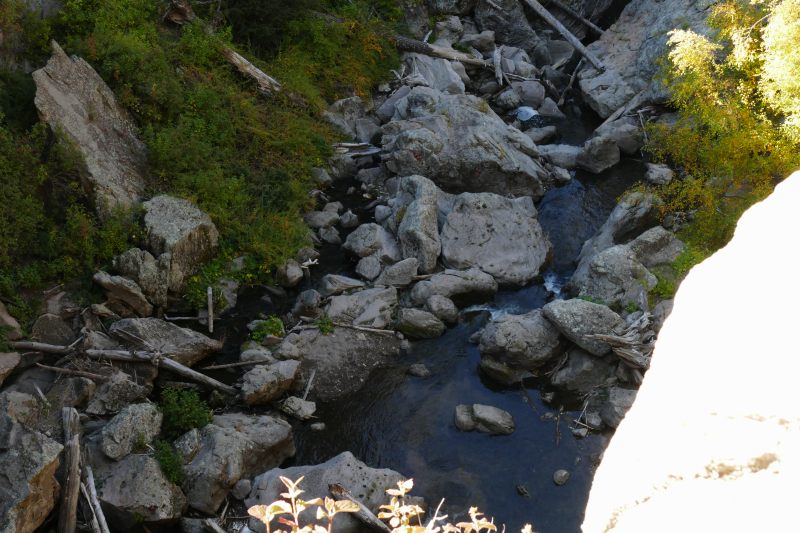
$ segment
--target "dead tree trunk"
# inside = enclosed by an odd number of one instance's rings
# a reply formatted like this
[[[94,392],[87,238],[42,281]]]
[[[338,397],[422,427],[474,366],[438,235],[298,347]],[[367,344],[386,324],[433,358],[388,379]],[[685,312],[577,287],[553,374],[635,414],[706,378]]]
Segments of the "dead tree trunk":
[[[600,28],[587,19],[580,15],[580,14],[558,0],[550,0],[548,1],[558,8],[581,22],[599,35],[602,35],[605,31]]]
[[[493,64],[473,55],[464,53],[453,49],[430,44],[398,35],[393,35],[396,46],[402,50],[445,59],[458,61],[464,64],[486,68],[493,68]]]
[[[79,466],[80,452],[80,425],[78,413],[74,408],[64,407],[62,411],[62,419],[64,431],[65,471],[65,480],[59,516],[58,533],[76,533],[77,507],[80,490],[80,470]]]

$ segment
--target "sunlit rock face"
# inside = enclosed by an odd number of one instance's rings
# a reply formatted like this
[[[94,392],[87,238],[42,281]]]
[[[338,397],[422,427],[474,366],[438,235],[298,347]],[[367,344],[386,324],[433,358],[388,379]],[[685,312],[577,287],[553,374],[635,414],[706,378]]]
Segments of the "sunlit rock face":
[[[797,395],[797,381],[800,374],[800,349],[793,334],[800,322],[800,284],[780,284],[749,292],[747,299],[742,299],[741,284],[766,269],[777,271],[792,268],[800,254],[795,246],[786,246],[786,229],[796,227],[796,207],[800,201],[800,171],[780,183],[771,197],[749,209],[739,221],[733,241],[690,272],[675,298],[674,309],[661,330],[651,365],[634,405],[619,427],[596,474],[582,526],[584,533],[627,532],[789,531],[798,528],[793,511],[800,479],[800,402]]]

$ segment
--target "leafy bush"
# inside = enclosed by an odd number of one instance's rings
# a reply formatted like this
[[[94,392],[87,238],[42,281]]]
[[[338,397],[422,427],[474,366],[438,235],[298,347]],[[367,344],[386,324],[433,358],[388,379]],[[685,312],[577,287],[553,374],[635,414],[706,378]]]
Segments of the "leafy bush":
[[[166,477],[172,482],[179,485],[183,480],[185,476],[183,468],[183,458],[173,448],[170,444],[164,441],[158,441],[155,446],[154,457],[157,461]]]
[[[332,320],[327,316],[320,319],[320,320],[314,323],[317,325],[321,333],[326,336],[334,331],[334,326]]]
[[[167,435],[174,438],[179,436],[193,428],[201,428],[213,421],[208,405],[200,397],[195,389],[167,388],[162,393],[159,409],[163,415],[163,423],[162,427]]]
[[[255,328],[250,337],[256,342],[261,343],[266,337],[270,335],[279,337],[284,335],[284,329],[281,319],[275,316],[271,316],[258,324]]]

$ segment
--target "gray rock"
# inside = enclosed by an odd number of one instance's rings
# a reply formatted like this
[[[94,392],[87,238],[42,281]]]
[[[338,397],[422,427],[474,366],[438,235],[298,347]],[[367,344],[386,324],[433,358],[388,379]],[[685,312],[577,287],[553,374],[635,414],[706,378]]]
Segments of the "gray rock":
[[[357,391],[364,383],[372,370],[399,355],[399,341],[396,336],[370,334],[347,328],[335,327],[332,333],[325,335],[318,330],[307,330],[302,332],[296,344],[303,355],[300,375],[296,380],[296,389],[298,393],[302,392],[312,372],[316,372],[309,399],[328,402]]]
[[[451,299],[437,294],[434,294],[427,299],[423,308],[423,310],[432,314],[437,318],[446,324],[450,325],[457,324],[459,317],[458,309]]]
[[[453,70],[460,78],[463,83],[467,86],[471,81],[468,74],[467,75],[466,69],[463,64],[457,61],[451,61],[451,66]]]
[[[495,435],[503,435],[505,436],[513,434],[515,430],[515,423],[512,415],[495,407],[477,404],[470,406],[462,404],[456,407],[455,422],[456,428],[462,431],[471,431],[476,430],[480,432]]]
[[[129,278],[135,282],[153,306],[165,308],[167,304],[168,279],[171,260],[171,254],[163,254],[156,259],[148,252],[137,248],[133,248],[118,256],[114,257],[113,263],[114,269],[122,275]]]
[[[515,385],[521,383],[522,378],[518,373],[508,366],[490,357],[482,357],[482,358],[479,364],[479,369],[492,379],[506,386]]]
[[[604,355],[612,349],[609,344],[600,341],[587,339],[583,335],[604,334],[613,334],[617,330],[624,330],[625,322],[615,313],[605,306],[578,299],[572,300],[556,300],[544,306],[543,311],[544,316],[565,336],[577,345],[595,355]]]
[[[215,514],[225,499],[230,489],[241,479],[249,479],[266,469],[275,468],[288,458],[294,456],[295,450],[291,427],[287,422],[267,416],[251,416],[243,414],[226,414],[214,417],[214,421],[200,430],[201,444],[194,458],[184,469],[186,476],[180,487],[188,498],[190,507],[203,513]]]
[[[193,428],[177,439],[173,444],[176,452],[182,457],[185,464],[191,461],[199,448],[200,444],[200,434],[197,428]]]
[[[305,316],[310,317],[316,315],[318,309],[323,297],[320,293],[310,288],[309,290],[303,291],[298,297],[292,310],[292,315],[296,317]]]
[[[648,194],[634,193],[625,196],[618,204],[607,219],[594,236],[586,241],[575,261],[578,265],[577,274],[593,256],[617,244],[623,244],[640,235],[646,230],[659,224],[654,210],[661,202],[656,196]]]
[[[252,487],[251,481],[248,479],[240,479],[234,486],[230,493],[232,497],[240,501],[246,499],[249,495],[251,491]]]
[[[451,47],[460,40],[464,33],[464,30],[458,16],[452,16],[436,22],[434,27],[434,31],[436,35],[436,44],[440,46]]]
[[[389,324],[392,309],[397,305],[397,291],[395,287],[369,289],[350,295],[340,295],[333,298],[327,310],[327,314],[333,321],[376,328],[382,328]]]
[[[463,35],[458,44],[475,49],[482,53],[491,52],[495,47],[495,35],[493,31],[489,30],[485,30],[478,34],[467,34]]]
[[[224,313],[236,307],[238,299],[238,292],[239,284],[237,281],[227,278],[221,278],[218,282],[218,286],[226,303],[220,313]]]
[[[488,324],[481,332],[479,350],[482,356],[489,356],[516,369],[531,371],[540,367],[548,361],[562,353],[564,349],[564,344],[557,329],[542,316],[542,311],[538,309],[523,315],[502,315]]]
[[[358,96],[342,99],[335,102],[328,108],[329,112],[334,114],[341,118],[350,130],[355,130],[356,121],[364,117],[366,113],[366,105]]]
[[[348,236],[343,246],[343,248],[362,258],[368,256],[375,255],[383,264],[393,264],[402,259],[402,257],[396,241],[392,235],[379,225],[372,223],[368,223],[360,226]]]
[[[159,434],[161,429],[162,415],[154,404],[147,403],[129,405],[125,408],[110,421],[104,428],[102,432],[102,449],[106,456],[117,461],[132,452],[135,446],[142,446],[149,445],[155,436]]]
[[[548,40],[546,44],[551,56],[553,63],[554,64],[563,59],[570,59],[575,51],[571,44],[564,40]]]
[[[619,305],[625,307],[631,302],[642,306],[640,302],[647,302],[646,293],[657,285],[657,278],[646,269],[637,259],[633,251],[625,245],[618,245],[597,254],[589,260],[585,267],[575,273],[568,283],[562,288],[562,292],[574,297],[589,298],[594,301],[600,301],[609,306]]]
[[[532,128],[525,131],[524,132],[534,143],[538,145],[547,143],[553,140],[557,134],[557,128],[554,126],[546,126],[541,128]]]
[[[301,358],[301,354],[298,348],[293,343],[286,341],[282,342],[274,352],[274,356],[281,360],[297,360]]]
[[[423,54],[405,53],[406,61],[411,67],[408,71],[412,71],[415,62],[419,74],[427,81],[429,87],[442,93],[455,95],[460,94],[464,94],[465,90],[464,83],[458,74],[453,70],[452,66],[448,60],[440,58],[436,58]]]
[[[8,353],[0,353],[0,387],[2,384],[4,379],[10,375],[19,363],[21,358],[19,354],[15,352]]]
[[[329,244],[339,245],[342,242],[337,229],[332,227],[327,228],[323,228],[319,230],[319,236],[322,241]]]
[[[585,143],[584,150],[576,156],[576,164],[580,167],[597,174],[617,164],[620,160],[620,152],[619,148],[614,140],[611,136],[601,136],[592,138]]]
[[[448,268],[465,269],[476,267],[493,276],[498,283],[522,286],[537,276],[542,268],[548,263],[552,246],[535,218],[537,214],[530,197],[522,197],[513,200],[489,193],[464,193],[455,198],[452,212],[448,214],[441,235],[443,261]]]
[[[383,123],[389,122],[395,113],[395,106],[399,101],[407,96],[411,91],[411,86],[403,85],[386,100],[378,109],[376,113]]]
[[[632,406],[636,398],[637,390],[632,390],[622,389],[618,387],[614,387],[609,390],[607,399],[600,414],[603,421],[610,427],[617,428],[623,419]]]
[[[328,228],[333,226],[339,222],[339,217],[338,213],[329,211],[310,211],[304,215],[304,219],[310,228],[315,229]]]
[[[669,183],[675,176],[674,172],[665,164],[659,164],[647,163],[647,167],[648,169],[645,174],[644,179],[649,182],[658,185],[664,185]]]
[[[167,479],[158,463],[154,458],[144,455],[131,455],[118,462],[110,464],[94,473],[96,479],[102,479],[103,483],[97,488],[97,495],[109,526],[112,531],[130,531],[142,524],[149,527],[158,526],[168,527],[177,522],[181,515],[187,508],[187,499],[178,487]]]
[[[218,244],[219,233],[209,216],[189,201],[165,195],[160,195],[142,204],[146,212],[144,222],[148,236],[148,245],[151,253],[156,257],[166,253],[170,254],[171,258],[168,280],[168,286],[171,291],[182,292],[198,264],[205,263],[213,257]]]
[[[327,426],[323,423],[319,422],[310,425],[310,429],[315,432],[320,432],[325,430]]]
[[[375,256],[368,256],[360,259],[355,269],[356,273],[365,279],[371,281],[378,277],[381,272],[381,264],[379,259]]]
[[[418,261],[418,268],[423,272],[432,272],[436,265],[437,260],[441,251],[441,245],[438,228],[438,189],[431,180],[417,175],[402,177],[399,193],[406,193],[413,199],[408,206],[398,228],[398,236],[403,257],[407,259],[414,258]]]
[[[0,414],[0,481],[0,494],[4,495],[0,501],[0,523],[4,525],[4,531],[32,533],[41,525],[53,509],[59,493],[59,484],[54,476],[59,465],[59,456],[63,448],[60,444],[20,423],[10,414],[4,410]]]
[[[387,267],[375,281],[373,285],[388,287],[388,286],[403,287],[410,285],[413,277],[417,275],[418,265],[418,260],[414,256],[399,262],[394,265]]]
[[[86,408],[85,412],[94,415],[103,415],[117,413],[133,402],[147,396],[151,389],[132,381],[126,373],[116,370],[110,376],[109,380],[103,382],[97,386],[93,397]]]
[[[87,62],[76,56],[68,57],[56,42],[52,41],[52,54],[45,67],[34,72],[32,76],[37,87],[35,103],[41,121],[47,123],[54,130],[62,131],[80,152],[85,164],[82,174],[83,187],[98,214],[104,219],[118,208],[129,208],[138,204],[147,184],[144,173],[146,162],[146,147],[137,137],[138,126],[132,115],[121,106],[113,92]]]
[[[544,87],[538,81],[524,81],[522,82],[513,82],[512,86],[519,97],[522,105],[531,107],[537,110],[542,104],[546,96]],[[533,141],[539,143],[534,138]]]
[[[361,118],[356,120],[355,125],[355,131],[356,137],[359,142],[380,146],[381,140],[383,133],[382,129],[373,122],[373,120],[366,118]]]
[[[590,412],[586,414],[586,424],[591,428],[598,431],[604,429],[604,423],[599,413],[595,412]]]
[[[319,185],[323,188],[326,188],[332,185],[333,180],[328,172],[324,169],[318,168],[314,168],[314,178],[318,185]]]
[[[539,40],[528,22],[522,7],[522,3],[518,0],[498,0],[493,3],[503,11],[502,16],[498,16],[496,8],[489,3],[481,1],[476,4],[474,12],[475,21],[481,29],[494,31],[497,42],[527,50],[532,49]]]
[[[396,329],[409,337],[414,338],[426,339],[439,337],[445,333],[447,329],[445,325],[437,318],[433,314],[417,309],[401,309],[397,320],[395,324]]]
[[[681,255],[686,245],[681,241],[671,232],[666,230],[662,226],[657,226],[645,232],[627,245],[630,250],[635,254],[636,259],[640,262],[647,268],[652,268],[656,266],[669,263],[677,259]]]
[[[138,285],[129,279],[121,276],[112,276],[101,270],[93,275],[93,281],[105,289],[107,297],[111,300],[116,300],[121,301],[128,305],[134,312],[140,316],[147,317],[151,315],[153,311],[153,307],[148,301]]]
[[[289,389],[298,372],[300,363],[292,360],[288,360],[264,366],[257,366],[243,376],[242,395],[246,405],[262,404],[276,399]]]
[[[377,223],[381,224],[387,220],[393,213],[391,207],[380,205],[375,208],[375,219]]]
[[[319,293],[323,299],[332,296],[338,295],[348,291],[356,290],[365,288],[364,282],[338,275],[328,274],[321,279],[319,283]]]
[[[626,117],[600,127],[595,132],[596,135],[605,136],[610,136],[617,144],[621,152],[631,155],[635,154],[644,144],[644,138],[638,122],[635,118],[630,117]]]
[[[551,55],[549,50],[544,42],[538,42],[533,48],[531,52],[535,60],[537,66],[542,67],[553,63]]]
[[[555,484],[560,486],[566,484],[569,478],[569,472],[565,470],[559,470],[554,473],[553,478]]]
[[[5,340],[18,340],[22,338],[22,329],[18,321],[9,314],[3,302],[0,302],[0,327],[5,326],[4,330]]]
[[[495,104],[504,110],[509,111],[517,108],[524,104],[520,97],[512,88],[508,88],[495,97]]]
[[[298,262],[293,259],[289,259],[286,263],[280,266],[277,271],[277,281],[280,286],[286,288],[295,288],[304,278],[303,272]]]
[[[550,173],[551,178],[559,185],[565,185],[571,182],[572,176],[569,171],[565,169],[560,167],[554,166]]]
[[[663,327],[666,320],[672,312],[674,304],[674,300],[665,300],[656,304],[653,309],[652,318],[653,329],[658,333]]]
[[[559,144],[555,145],[546,145],[538,146],[540,154],[547,162],[554,166],[557,166],[569,170],[577,168],[577,156],[583,151],[583,147],[572,146],[564,144]]]
[[[40,342],[60,346],[68,346],[74,341],[74,333],[59,316],[47,313],[38,318],[31,329],[31,333],[34,339]]]
[[[407,369],[407,373],[410,375],[421,378],[428,378],[431,374],[430,370],[423,364],[417,363],[412,365]]]
[[[281,406],[281,410],[288,415],[300,420],[306,420],[312,417],[316,409],[316,404],[310,401],[304,400],[299,397],[291,396],[285,400]]]
[[[241,362],[256,361],[262,362],[265,364],[269,364],[276,363],[278,360],[273,355],[271,350],[262,346],[257,346],[257,347],[244,350],[240,355],[239,360]],[[279,342],[281,338],[277,338]]]
[[[287,489],[280,479],[281,476],[294,480],[304,477],[298,488],[305,491],[303,497],[308,499],[329,497],[329,485],[335,483],[345,488],[367,508],[376,515],[380,511],[378,507],[389,503],[389,496],[385,494],[385,489],[396,487],[398,481],[406,480],[403,476],[391,470],[371,468],[359,460],[349,452],[345,452],[322,464],[310,466],[297,466],[284,469],[277,468],[263,473],[254,479],[252,485],[251,497],[245,500],[245,506],[266,505],[280,499],[280,494]],[[341,513],[334,519],[332,533],[354,533],[363,529],[363,524],[349,513]],[[248,524],[249,528],[258,533],[265,533],[265,525],[253,517]],[[314,514],[307,511],[300,516],[300,525],[319,523],[313,520]],[[271,531],[277,531],[280,525],[276,519],[271,526]],[[327,530],[327,520],[325,526]]]
[[[558,107],[555,101],[548,97],[546,97],[538,109],[539,116],[547,117],[562,118],[566,118],[566,115],[563,114]]]
[[[357,215],[356,215],[349,210],[340,216],[340,224],[342,228],[350,228],[358,226],[359,222]]]
[[[517,147],[524,136],[517,130],[508,126],[489,108],[484,100],[471,95],[446,95],[428,87],[415,87],[407,96],[397,103],[394,120],[384,126],[383,155],[384,167],[397,176],[424,175],[444,190],[456,192],[472,191],[532,196],[537,201],[545,192],[541,181],[547,179],[544,169],[534,160]]]
[[[569,352],[566,365],[553,375],[552,380],[553,385],[582,395],[591,392],[597,386],[603,383],[611,374],[611,367],[600,358],[595,357],[581,348],[574,348]]]
[[[113,324],[109,329],[110,334],[118,337],[123,341],[129,340],[118,332],[123,331],[133,335],[160,349],[172,359],[186,366],[190,366],[216,351],[222,349],[222,342],[208,337],[202,334],[156,318],[143,318],[139,319],[123,319]]]
[[[440,295],[451,299],[456,305],[463,306],[470,303],[487,301],[498,291],[498,284],[491,275],[487,274],[476,268],[472,268],[465,271],[461,271],[448,269],[416,284],[411,291],[411,299],[414,305],[421,306],[433,295]]]

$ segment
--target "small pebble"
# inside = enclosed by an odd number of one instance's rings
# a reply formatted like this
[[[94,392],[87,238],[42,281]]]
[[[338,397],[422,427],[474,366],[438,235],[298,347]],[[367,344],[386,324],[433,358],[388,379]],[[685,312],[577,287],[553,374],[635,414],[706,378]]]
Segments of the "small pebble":
[[[553,475],[553,479],[556,485],[564,485],[568,481],[569,477],[569,473],[565,470],[559,470]]]
[[[575,437],[580,439],[588,436],[588,428],[581,426],[579,426],[572,430],[572,432]]]
[[[324,431],[326,429],[326,425],[323,423],[319,422],[310,425],[310,429],[313,431],[318,432]]]

